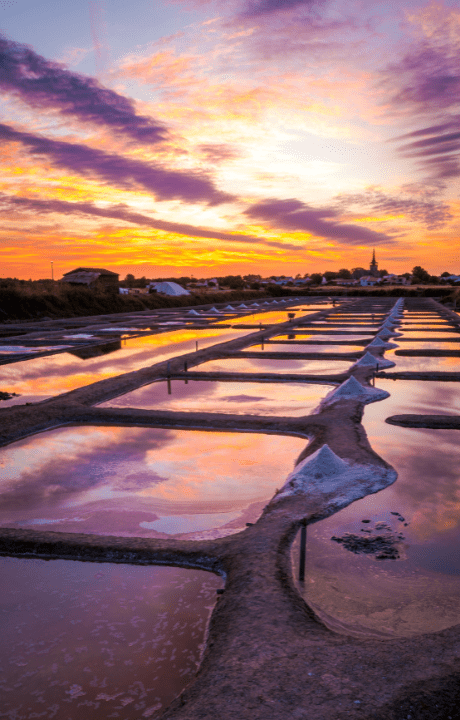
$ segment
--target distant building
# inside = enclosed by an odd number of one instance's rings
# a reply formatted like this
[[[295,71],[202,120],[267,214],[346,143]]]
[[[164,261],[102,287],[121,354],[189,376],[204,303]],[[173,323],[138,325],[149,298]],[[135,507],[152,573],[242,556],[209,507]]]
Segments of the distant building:
[[[81,267],[65,273],[59,282],[64,282],[75,285],[83,285],[93,289],[100,289],[118,294],[118,283],[119,275],[109,270],[98,268],[84,267]]]
[[[395,285],[407,285],[411,282],[406,278],[404,276],[392,274],[384,275],[381,281],[385,284]]]
[[[378,263],[376,262],[375,255],[375,250],[374,248],[372,259],[370,265],[370,275],[373,277],[379,277],[378,267]]]
[[[191,295],[188,291],[178,284],[170,281],[165,281],[163,282],[151,283],[148,287],[157,292],[160,293],[172,296]]]
[[[359,281],[361,286],[367,287],[368,286],[373,286],[379,283],[380,279],[376,277],[372,276],[362,276]]]

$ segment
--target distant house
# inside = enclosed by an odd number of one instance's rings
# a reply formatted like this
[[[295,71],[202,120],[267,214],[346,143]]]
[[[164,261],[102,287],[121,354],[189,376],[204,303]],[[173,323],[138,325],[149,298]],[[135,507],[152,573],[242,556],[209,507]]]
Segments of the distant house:
[[[410,284],[410,281],[402,275],[389,274],[382,277],[382,281],[384,284],[397,285],[406,285]]]
[[[99,289],[115,293],[118,293],[118,283],[119,275],[109,270],[98,268],[84,267],[81,267],[65,273],[59,282],[64,282],[75,285],[83,285],[92,289]]]
[[[373,286],[379,283],[380,282],[379,278],[372,276],[364,276],[360,278],[360,285],[365,287],[369,286]]]

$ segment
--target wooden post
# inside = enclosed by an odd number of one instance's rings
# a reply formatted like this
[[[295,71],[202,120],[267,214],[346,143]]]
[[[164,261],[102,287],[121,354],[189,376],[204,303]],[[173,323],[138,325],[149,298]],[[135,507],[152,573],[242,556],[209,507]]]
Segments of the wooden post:
[[[299,567],[299,581],[304,583],[305,577],[306,551],[307,530],[307,526],[304,520],[301,525],[300,542]]]

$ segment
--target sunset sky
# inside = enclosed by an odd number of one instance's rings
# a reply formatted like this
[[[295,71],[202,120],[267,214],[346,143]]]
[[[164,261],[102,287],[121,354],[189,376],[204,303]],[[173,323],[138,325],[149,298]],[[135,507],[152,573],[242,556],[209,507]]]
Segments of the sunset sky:
[[[0,213],[1,277],[41,278],[61,275],[78,266],[104,267],[119,273],[150,277],[191,275],[206,277],[229,274],[298,274],[368,265],[374,248],[380,268],[402,273],[419,264],[432,273],[460,272],[460,69],[460,0],[391,2],[357,0],[155,0],[75,2],[68,0],[0,0]]]

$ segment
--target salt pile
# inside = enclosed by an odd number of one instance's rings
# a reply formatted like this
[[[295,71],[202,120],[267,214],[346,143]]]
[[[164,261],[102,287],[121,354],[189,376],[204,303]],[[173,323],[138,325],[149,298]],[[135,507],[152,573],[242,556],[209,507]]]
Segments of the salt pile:
[[[214,307],[207,311],[207,313],[212,314],[220,314],[220,311],[216,308]]]
[[[367,351],[364,356],[350,367],[355,368],[364,368],[368,367],[378,369],[390,368],[395,366],[395,363],[391,361],[384,358],[377,358]]]
[[[400,337],[402,334],[391,328],[390,327],[382,326],[382,329],[378,332],[377,337],[379,337],[383,340],[387,340],[392,337]]]
[[[382,400],[389,397],[389,393],[380,389],[368,386],[364,386],[352,376],[335,389],[324,398],[320,405],[326,407],[341,400],[355,399],[366,404],[376,401]]]
[[[259,307],[259,304],[255,303],[254,303],[249,307]]]
[[[238,307],[240,308],[247,309],[247,306],[243,303]]]
[[[230,305],[229,305],[225,308],[224,309],[229,311],[233,311],[235,309]]]
[[[386,348],[384,349],[396,348],[399,346],[398,345],[394,343],[389,343],[383,340],[377,336],[372,342],[368,344],[367,348]]]
[[[398,474],[392,469],[370,464],[359,464],[344,460],[339,457],[325,444],[313,454],[303,460],[288,477],[286,483],[274,498],[274,503],[286,497],[302,495],[315,497],[334,494],[328,501],[335,506],[343,507],[353,501],[368,494],[382,489],[396,480]]]
[[[187,314],[188,315],[198,316],[201,314],[192,308]]]

